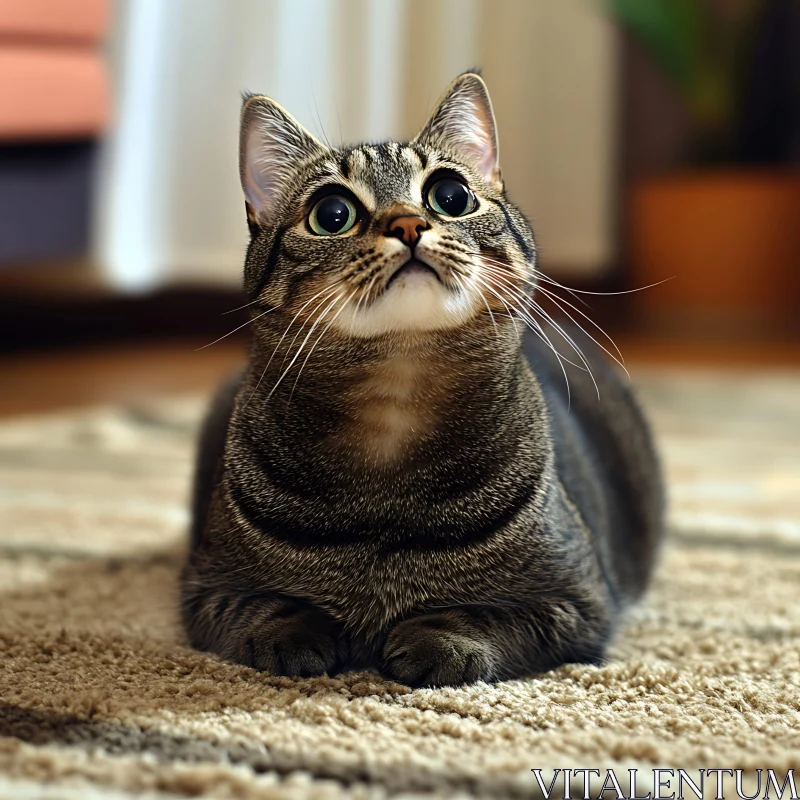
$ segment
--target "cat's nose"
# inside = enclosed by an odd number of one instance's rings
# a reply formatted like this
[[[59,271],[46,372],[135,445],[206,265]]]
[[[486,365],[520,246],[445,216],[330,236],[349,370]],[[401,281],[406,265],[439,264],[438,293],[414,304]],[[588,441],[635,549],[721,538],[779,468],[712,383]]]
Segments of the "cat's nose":
[[[415,246],[421,235],[422,231],[430,227],[428,222],[424,217],[417,215],[406,215],[396,217],[389,222],[387,226],[387,235],[399,238],[407,245],[411,247]]]

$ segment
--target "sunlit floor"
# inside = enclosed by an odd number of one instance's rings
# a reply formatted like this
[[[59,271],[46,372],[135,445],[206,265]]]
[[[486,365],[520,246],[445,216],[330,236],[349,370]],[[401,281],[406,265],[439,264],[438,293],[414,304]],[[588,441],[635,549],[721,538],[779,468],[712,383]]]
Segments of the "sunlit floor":
[[[223,341],[204,348],[207,341],[187,339],[87,347],[51,352],[39,352],[0,356],[0,374],[3,380],[0,395],[0,416],[134,400],[155,395],[208,390],[243,359],[244,346],[241,341]],[[615,338],[633,372],[642,368],[680,366],[703,369],[718,367],[747,369],[754,367],[800,370],[800,343],[771,342],[735,343],[702,343],[663,339],[640,340],[626,335]]]

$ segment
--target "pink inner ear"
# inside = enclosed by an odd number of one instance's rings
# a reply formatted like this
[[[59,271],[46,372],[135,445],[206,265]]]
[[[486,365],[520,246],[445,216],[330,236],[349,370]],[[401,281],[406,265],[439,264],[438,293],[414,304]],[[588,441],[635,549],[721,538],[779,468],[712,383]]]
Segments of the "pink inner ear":
[[[263,221],[274,215],[279,197],[295,178],[298,164],[303,160],[322,154],[325,150],[297,121],[268,98],[254,96],[244,107],[241,134],[240,172],[243,191],[257,216]]]
[[[460,85],[440,104],[427,128],[433,135],[468,162],[489,182],[496,182],[499,177],[496,141],[494,131],[494,122],[488,98],[481,89],[468,82]]]
[[[493,180],[496,168],[496,153],[492,143],[491,136],[486,134],[486,126],[481,120],[482,134],[479,138],[475,140],[475,154],[479,170],[483,176]]]
[[[484,148],[484,154],[480,161],[480,171],[488,180],[495,180],[496,164],[496,160],[493,151],[489,148]]]
[[[473,114],[465,127],[464,135],[466,139],[466,144],[471,151],[474,162],[478,170],[489,181],[496,179],[497,161],[497,154],[491,133],[492,127],[492,121],[486,117],[484,109],[471,103]]]
[[[268,200],[269,190],[269,180],[263,167],[259,168],[259,161],[263,160],[264,154],[263,138],[253,124],[247,134],[245,152],[244,191],[247,199],[258,214]]]

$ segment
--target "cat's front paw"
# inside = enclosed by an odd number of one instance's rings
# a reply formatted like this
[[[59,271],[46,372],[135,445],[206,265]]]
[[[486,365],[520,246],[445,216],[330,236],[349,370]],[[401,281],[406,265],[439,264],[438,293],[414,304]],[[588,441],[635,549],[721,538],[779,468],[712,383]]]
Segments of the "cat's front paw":
[[[477,631],[473,632],[444,615],[433,614],[410,619],[398,624],[390,634],[383,649],[384,671],[392,679],[410,686],[430,686],[459,685],[480,680],[492,681],[496,678],[497,655],[492,645],[481,639]]]
[[[311,677],[334,672],[343,660],[343,641],[340,627],[332,617],[320,609],[307,608],[285,609],[272,615],[266,614],[261,622],[253,621],[241,638],[231,656],[235,660],[273,675],[296,677]]]

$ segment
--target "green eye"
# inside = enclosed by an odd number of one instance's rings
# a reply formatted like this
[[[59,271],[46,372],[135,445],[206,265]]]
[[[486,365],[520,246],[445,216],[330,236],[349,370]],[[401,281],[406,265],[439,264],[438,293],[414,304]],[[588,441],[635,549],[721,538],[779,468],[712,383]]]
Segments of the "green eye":
[[[477,203],[474,195],[470,189],[462,182],[452,178],[446,178],[436,182],[429,190],[427,196],[428,202],[435,212],[447,217],[459,217],[468,214],[474,210]]]
[[[309,223],[312,230],[317,234],[323,236],[333,236],[342,234],[350,230],[356,222],[357,213],[354,204],[343,195],[330,195],[320,200],[313,208],[309,217]]]

